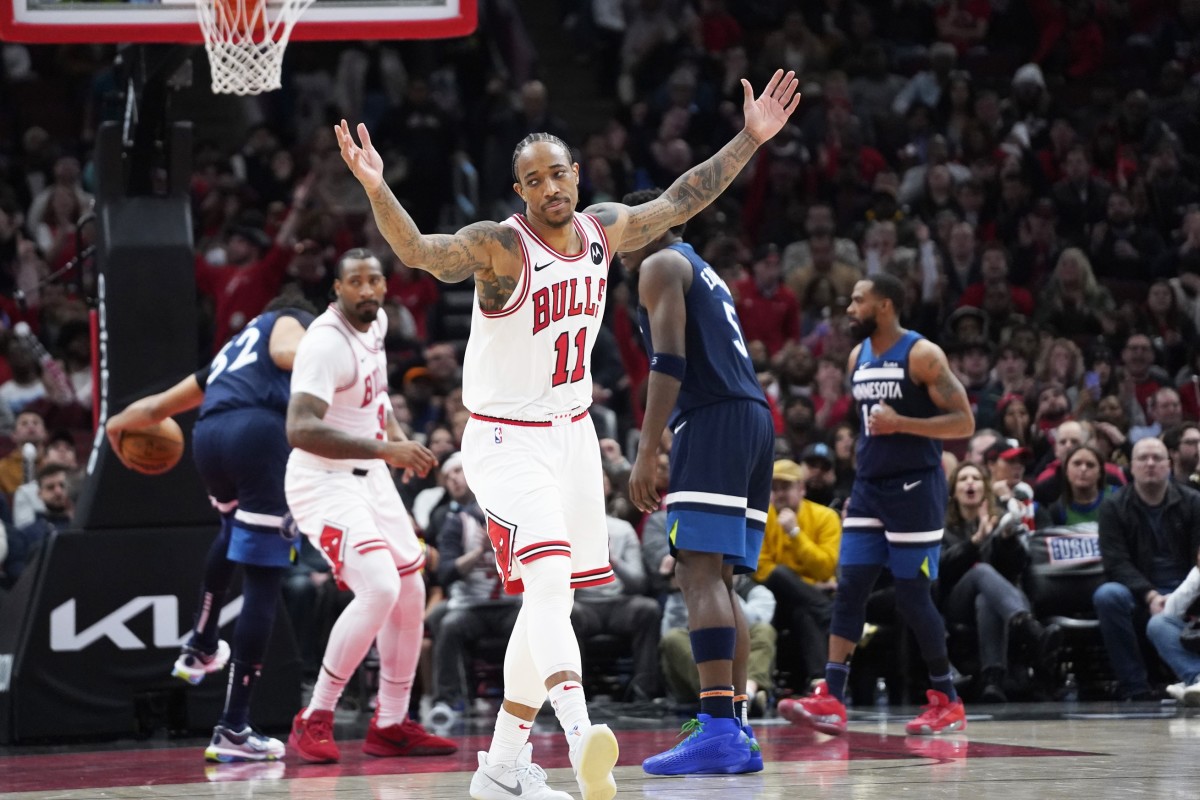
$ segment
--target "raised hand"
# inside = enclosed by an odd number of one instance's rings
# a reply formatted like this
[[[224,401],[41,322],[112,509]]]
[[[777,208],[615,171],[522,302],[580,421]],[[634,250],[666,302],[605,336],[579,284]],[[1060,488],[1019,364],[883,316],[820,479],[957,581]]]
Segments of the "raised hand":
[[[370,135],[364,123],[358,123],[357,132],[362,146],[356,144],[347,122],[343,119],[334,129],[343,159],[352,172],[366,190],[371,191],[377,188],[383,181],[383,159],[371,143]]]
[[[745,130],[759,143],[763,143],[778,133],[798,106],[802,96],[797,92],[799,82],[793,70],[785,73],[781,68],[775,72],[761,95],[755,100],[751,84],[745,79],[740,80],[744,91],[744,100],[743,109]]]

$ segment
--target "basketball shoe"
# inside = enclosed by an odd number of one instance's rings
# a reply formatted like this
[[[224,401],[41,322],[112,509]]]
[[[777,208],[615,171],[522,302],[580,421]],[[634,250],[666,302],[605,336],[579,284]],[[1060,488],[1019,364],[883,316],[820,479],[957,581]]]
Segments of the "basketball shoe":
[[[660,754],[647,758],[643,763],[644,772],[654,775],[723,774],[735,774],[747,771],[743,768],[752,757],[750,740],[743,731],[739,721],[731,718],[717,718],[701,713],[694,719],[688,721],[682,726],[681,733],[685,738],[671,749]]]
[[[192,685],[197,685],[204,679],[206,675],[224,669],[230,657],[230,646],[223,640],[219,640],[216,651],[212,653],[206,653],[190,644],[184,645],[173,667],[172,676],[179,678]]]
[[[845,732],[847,724],[847,717],[844,703],[829,693],[826,682],[822,680],[815,685],[812,694],[797,700],[791,698],[780,701],[777,708],[780,715],[791,722],[813,728],[818,731],[831,735],[839,735]]]
[[[214,729],[212,739],[205,751],[205,760],[212,762],[237,762],[272,761],[283,758],[285,751],[284,745],[280,740],[268,737],[254,730],[248,725],[239,732],[218,724]]]
[[[288,744],[303,760],[309,763],[336,763],[340,758],[340,751],[334,739],[333,730],[333,710],[314,710],[307,720],[302,716],[307,709],[301,709],[294,718]]]
[[[552,789],[546,784],[547,776],[543,769],[532,762],[532,743],[526,743],[513,764],[489,764],[487,751],[478,751],[478,768],[470,782],[470,797],[474,800],[513,800],[514,796],[526,800],[575,800],[570,794]]]
[[[607,725],[594,724],[585,728],[575,727],[571,734],[570,759],[583,800],[611,800],[616,793],[616,786],[612,771],[619,755],[619,747],[615,736]]]
[[[760,746],[755,737],[751,727],[749,724],[742,726],[742,730],[749,740],[750,746],[750,758],[742,768],[737,772],[742,773],[750,773],[759,772],[764,769],[764,765]]]
[[[946,695],[938,691],[930,689],[926,693],[929,702],[922,707],[923,711],[919,716],[906,724],[906,733],[914,735],[934,735],[965,730],[967,725],[964,706],[960,698],[951,703]]]
[[[407,719],[403,723],[382,727],[377,724],[378,714],[375,714],[370,721],[362,749],[365,754],[379,757],[449,755],[457,751],[457,745],[452,741],[429,733],[417,722]]]

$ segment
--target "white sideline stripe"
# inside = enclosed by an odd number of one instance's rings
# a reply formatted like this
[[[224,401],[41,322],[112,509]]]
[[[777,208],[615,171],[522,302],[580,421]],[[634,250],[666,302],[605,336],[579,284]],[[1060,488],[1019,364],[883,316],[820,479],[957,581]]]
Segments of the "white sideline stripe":
[[[704,504],[745,509],[747,504],[746,498],[721,494],[696,491],[682,491],[670,493],[665,497],[668,505],[675,503],[700,503]]]
[[[852,381],[855,382],[873,380],[901,379],[905,378],[905,369],[901,367],[876,367],[874,368],[866,368],[857,370],[852,373]]]
[[[767,519],[767,513],[756,509],[747,509],[746,514],[747,519],[753,520],[765,523]]]
[[[886,532],[886,538],[890,541],[900,543],[915,543],[936,542],[942,540],[944,528],[931,531],[894,533],[896,532]]]
[[[252,525],[256,525],[264,527],[281,527],[283,520],[281,516],[246,511],[239,509],[234,514],[235,519]]]
[[[847,517],[843,523],[843,529],[854,528],[884,528],[882,520],[875,518],[867,518]]]

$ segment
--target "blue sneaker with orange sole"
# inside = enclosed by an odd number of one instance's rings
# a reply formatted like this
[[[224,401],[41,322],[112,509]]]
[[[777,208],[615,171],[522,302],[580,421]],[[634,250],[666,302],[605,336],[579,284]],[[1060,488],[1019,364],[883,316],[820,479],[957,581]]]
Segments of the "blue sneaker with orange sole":
[[[643,763],[644,772],[653,775],[673,776],[696,774],[736,774],[748,771],[744,768],[752,758],[751,741],[744,731],[739,721],[732,718],[714,718],[702,713],[685,723],[681,730],[682,741],[666,752],[647,758]]]

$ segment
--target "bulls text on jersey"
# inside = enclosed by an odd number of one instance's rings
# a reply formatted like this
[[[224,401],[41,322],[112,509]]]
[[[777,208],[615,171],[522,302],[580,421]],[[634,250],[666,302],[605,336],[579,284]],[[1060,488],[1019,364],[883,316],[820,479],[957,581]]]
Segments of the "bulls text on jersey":
[[[533,327],[531,332],[535,335],[549,326],[553,322],[580,315],[595,317],[603,307],[603,301],[606,284],[606,279],[598,277],[593,296],[593,281],[591,276],[585,276],[582,280],[575,278],[566,279],[536,290],[532,295],[533,307]]]

